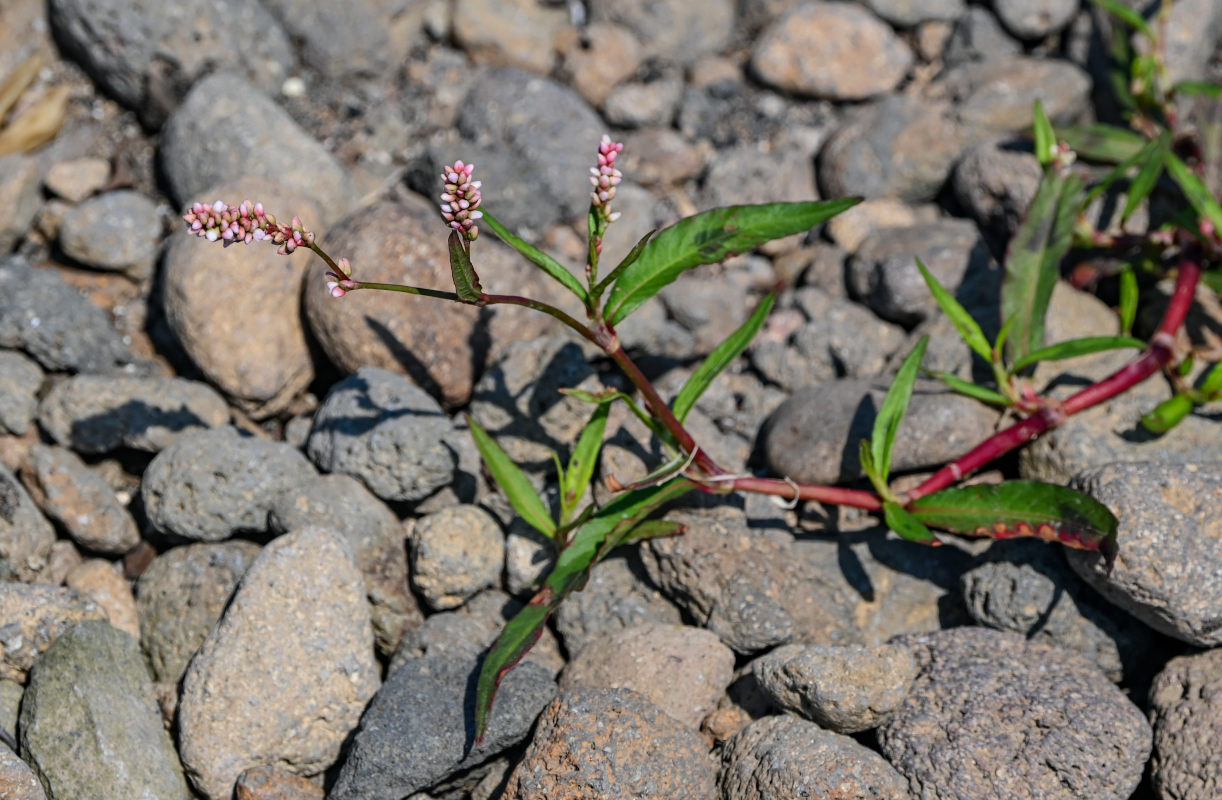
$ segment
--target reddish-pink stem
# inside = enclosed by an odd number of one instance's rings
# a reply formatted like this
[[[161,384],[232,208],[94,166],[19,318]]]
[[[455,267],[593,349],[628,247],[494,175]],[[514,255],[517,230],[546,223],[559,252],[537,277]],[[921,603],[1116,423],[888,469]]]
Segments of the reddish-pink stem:
[[[747,491],[776,496],[791,500],[812,500],[824,503],[856,507],[868,510],[881,510],[882,502],[880,496],[868,491],[828,486],[792,483],[772,478],[740,477],[721,484],[737,491]],[[718,485],[714,482],[711,486],[700,486],[715,491],[712,487]]]

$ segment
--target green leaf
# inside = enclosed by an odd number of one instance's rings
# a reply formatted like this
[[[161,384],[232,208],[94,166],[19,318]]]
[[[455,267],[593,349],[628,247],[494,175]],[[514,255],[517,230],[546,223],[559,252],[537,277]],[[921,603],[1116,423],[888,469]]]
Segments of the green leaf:
[[[1218,294],[1222,294],[1222,270],[1213,269],[1202,272],[1201,277],[1201,283]]]
[[[657,538],[666,538],[678,535],[686,531],[687,526],[682,523],[668,520],[647,520],[634,527],[623,539],[623,543],[637,542]]]
[[[1194,404],[1191,398],[1185,394],[1177,394],[1160,403],[1155,409],[1141,416],[1141,425],[1152,433],[1159,434],[1165,433],[1180,423],[1194,409]]]
[[[1004,349],[1010,333],[1014,326],[1017,320],[1017,314],[1011,314],[1003,323],[993,346],[994,352],[1001,353]]]
[[[577,529],[566,548],[560,551],[554,568],[544,581],[542,587],[522,610],[507,623],[483,661],[477,683],[475,716],[477,741],[483,739],[497,690],[504,676],[529,650],[538,639],[548,618],[570,593],[584,585],[591,568],[609,540],[623,541],[646,516],[664,503],[691,489],[693,485],[684,479],[669,484],[622,495],[606,505]]]
[[[547,536],[554,537],[557,530],[542,499],[536,492],[525,474],[475,419],[468,414],[467,419],[473,440],[494,478],[517,513],[529,524]]]
[[[1020,358],[1043,344],[1045,316],[1054,286],[1058,278],[1060,262],[1071,247],[1073,228],[1077,218],[1083,186],[1082,178],[1072,175],[1064,176],[1051,172],[1044,176],[1025,218],[1010,243],[1007,253],[1002,290],[1002,313],[1005,318],[1014,318],[1013,329],[1009,335],[1008,352],[1012,358]]]
[[[1120,163],[1132,157],[1146,145],[1147,140],[1139,134],[1126,129],[1104,124],[1093,124],[1089,125],[1064,127],[1059,132],[1059,136],[1080,156],[1088,160],[1110,163]]]
[[[879,474],[872,452],[871,439],[861,439],[859,443],[859,459],[863,471],[872,484],[879,495],[885,497],[893,497],[894,495],[887,484],[885,476]]]
[[[576,388],[562,388],[558,390],[563,394],[573,397],[584,402],[599,404],[612,400],[622,400],[633,413],[660,441],[673,444],[673,437],[650,415],[643,410],[628,394],[615,390],[606,390],[602,392],[595,393]]]
[[[594,413],[583,429],[570,457],[568,469],[564,472],[561,482],[562,504],[566,511],[575,507],[582,497],[592,478],[598,455],[603,443],[603,436],[611,406],[611,398],[597,406]]]
[[[1123,270],[1119,276],[1119,292],[1120,296],[1119,311],[1122,332],[1126,335],[1130,334],[1136,318],[1139,295],[1139,287],[1135,270],[1130,267]]]
[[[998,539],[1025,536],[1060,542],[1072,548],[1101,551],[1110,568],[1118,552],[1116,540],[1117,520],[1107,507],[1090,497],[1065,487],[1031,481],[1012,481],[999,485],[975,485],[948,489],[919,499],[910,505],[909,512],[924,524],[971,536],[986,536]]]
[[[464,238],[455,231],[451,231],[448,241],[449,256],[454,284],[457,295],[463,301],[469,303],[476,303],[480,301],[483,295],[482,288],[469,256]]]
[[[1035,153],[1042,168],[1047,166],[1054,160],[1054,150],[1057,144],[1055,132],[1044,110],[1041,99],[1035,100],[1033,116],[1034,117],[1033,128]]]
[[[1218,230],[1222,230],[1222,208],[1199,177],[1174,152],[1166,152],[1165,162],[1168,172],[1180,187],[1189,203],[1200,217],[1208,219]]]
[[[1175,94],[1194,95],[1202,95],[1216,99],[1222,96],[1222,86],[1202,81],[1184,81],[1175,84],[1172,90]]]
[[[965,342],[978,354],[987,361],[991,360],[992,350],[979,325],[966,310],[940,283],[928,270],[918,256],[916,263],[933,297],[954,325]]]
[[[1128,25],[1152,40],[1156,37],[1146,20],[1135,11],[1116,0],[1091,0],[1100,8],[1123,21]]]
[[[1056,361],[1109,350],[1128,348],[1145,349],[1146,343],[1141,340],[1126,336],[1101,336],[1099,337],[1085,337],[1062,342],[1035,350],[1012,364],[1009,370],[1010,374],[1014,374],[1032,364],[1042,361]]]
[[[1207,402],[1213,399],[1215,395],[1222,391],[1222,361],[1214,365],[1206,374],[1199,386],[1199,390],[1205,398]]]
[[[891,501],[885,501],[883,505],[884,517],[887,526],[903,538],[907,540],[925,544],[936,545],[940,544],[935,535],[918,519],[903,509],[898,503]]]
[[[931,376],[947,385],[951,389],[959,393],[990,404],[1006,407],[1012,404],[1010,399],[995,390],[983,387],[947,372],[931,372]]]
[[[715,209],[691,216],[663,230],[648,243],[635,262],[625,269],[611,290],[604,310],[605,318],[614,326],[686,270],[700,265],[718,262],[731,255],[748,251],[765,242],[806,231],[860,202],[857,197],[827,201],[734,206]]]
[[[1170,146],[1170,138],[1165,132],[1152,142],[1152,148],[1148,158],[1143,162],[1137,175],[1130,184],[1126,193],[1126,202],[1121,215],[1121,225],[1123,226],[1138,207],[1152,192],[1163,170],[1164,161]]]
[[[747,320],[716,347],[686,381],[672,403],[672,409],[676,417],[680,422],[684,421],[691,409],[717,376],[736,358],[743,352],[762,326],[775,302],[775,294],[769,293],[761,301]]]
[[[874,424],[871,440],[872,458],[881,480],[886,481],[890,473],[891,455],[898,428],[907,408],[920,368],[920,364],[929,341],[929,336],[923,336],[900,367],[882,403]]]
[[[600,297],[611,284],[630,266],[637,261],[645,247],[656,232],[656,229],[644,235],[622,261],[596,285],[593,294],[595,298]]]
[[[1121,162],[1111,169],[1086,195],[1083,202],[1083,207],[1087,207],[1106,192],[1116,181],[1127,176],[1133,167],[1151,157],[1158,148],[1160,140],[1156,139],[1148,142],[1129,158]],[[1162,157],[1160,154],[1159,159],[1161,164]]]
[[[565,286],[585,304],[588,296],[585,288],[577,278],[566,268],[553,258],[514,234],[488,213],[485,207],[480,209],[483,213],[482,222],[500,239]]]

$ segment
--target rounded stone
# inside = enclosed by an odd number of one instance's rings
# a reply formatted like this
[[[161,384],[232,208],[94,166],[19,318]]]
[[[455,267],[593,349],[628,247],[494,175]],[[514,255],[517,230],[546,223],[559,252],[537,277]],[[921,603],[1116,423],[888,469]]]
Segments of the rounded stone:
[[[15,476],[0,464],[0,515],[0,580],[33,581],[46,568],[56,536],[54,528],[40,512],[32,499]]]
[[[18,352],[10,351],[0,351],[0,427],[12,434],[21,435],[27,431],[36,414],[38,403],[37,395],[43,383],[44,373],[37,363]]]
[[[31,767],[5,746],[0,746],[0,787],[4,787],[4,800],[47,800],[47,797],[37,776]]]
[[[139,617],[130,585],[113,563],[102,559],[88,559],[75,567],[66,575],[65,584],[67,588],[77,591],[83,596],[96,603],[104,610],[111,625],[138,640],[140,636]]]
[[[89,550],[114,555],[123,555],[140,543],[140,535],[134,520],[112,489],[100,475],[90,470],[82,460],[68,449],[35,444],[23,466],[21,477],[36,503],[53,519],[59,522],[76,543]]]
[[[992,0],[993,9],[1006,28],[1021,39],[1036,39],[1046,36],[1063,28],[1071,22],[1079,8],[1079,0]]]
[[[568,13],[566,9],[546,6],[524,0],[457,0],[453,12],[453,35],[456,43],[477,62],[499,66],[518,67],[546,75],[552,68],[556,53],[554,42],[560,31],[568,26]]]
[[[754,71],[765,83],[785,91],[834,100],[862,100],[891,91],[902,81],[913,61],[912,51],[887,25],[860,6],[842,2],[807,2],[795,7],[766,29],[754,47],[751,64]]]
[[[1217,701],[1222,689],[1222,650],[1214,650],[1172,659],[1155,679],[1149,693],[1150,712],[1154,731],[1154,754],[1150,765],[1153,783],[1160,797],[1178,800],[1207,800],[1218,797],[1222,791],[1222,757],[1216,745],[1222,737],[1222,710]]]
[[[494,585],[500,577],[504,558],[504,537],[494,518],[478,506],[462,505],[443,509],[417,520],[409,540],[412,586],[432,608],[439,610],[455,608],[481,589]]]
[[[136,191],[124,190],[107,193],[87,200],[69,209],[64,215],[59,228],[59,244],[67,256],[87,266],[110,271],[119,271],[137,279],[150,277],[162,231],[162,221],[156,205],[153,201]]]
[[[0,679],[24,683],[29,671],[40,655],[62,634],[87,620],[105,620],[105,611],[96,603],[73,590],[56,586],[0,581]]]
[[[593,0],[589,4],[591,22],[613,22],[621,24],[632,30],[640,42],[645,56],[666,59],[686,65],[696,61],[700,56],[722,50],[728,43],[734,28],[735,4],[730,0],[709,0],[695,4],[682,0]]]

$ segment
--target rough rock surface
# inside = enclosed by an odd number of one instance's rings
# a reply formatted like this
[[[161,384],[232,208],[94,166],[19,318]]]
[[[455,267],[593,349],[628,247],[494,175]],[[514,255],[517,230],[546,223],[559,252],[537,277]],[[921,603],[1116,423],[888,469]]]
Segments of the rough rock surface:
[[[138,280],[148,278],[151,274],[162,231],[162,221],[155,203],[139,192],[123,190],[100,195],[72,208],[65,213],[59,229],[59,244],[67,256],[93,268],[123,272]]]
[[[135,521],[102,477],[88,468],[82,460],[70,451],[62,448],[36,445],[31,451],[20,475],[32,497],[48,516],[60,524],[78,545],[89,550],[120,556],[139,544],[140,536]]]
[[[504,556],[504,537],[494,518],[478,506],[462,505],[449,507],[416,520],[409,543],[412,571],[412,586],[433,609],[441,610],[454,609],[475,593],[496,583],[502,571]]]
[[[54,528],[42,515],[16,476],[0,465],[0,580],[32,581],[46,568],[56,536]]]
[[[24,682],[30,669],[40,655],[61,635],[84,621],[105,619],[105,613],[99,605],[71,589],[54,586],[6,581],[0,583],[0,647],[0,679]]]
[[[1203,800],[1218,796],[1222,788],[1222,759],[1216,746],[1222,733],[1222,710],[1216,700],[1222,689],[1222,650],[1216,650],[1172,659],[1155,679],[1151,687],[1149,697],[1151,719],[1154,729],[1154,754],[1151,764],[1153,782],[1161,797],[1179,800]]]

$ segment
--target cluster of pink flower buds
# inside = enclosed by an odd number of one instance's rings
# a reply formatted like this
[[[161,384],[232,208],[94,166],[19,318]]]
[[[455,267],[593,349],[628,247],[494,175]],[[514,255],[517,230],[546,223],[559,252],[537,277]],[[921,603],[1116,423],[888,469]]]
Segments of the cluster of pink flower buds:
[[[351,280],[351,265],[348,258],[342,256],[336,264],[339,274],[328,271],[325,276],[330,279],[326,283],[329,293],[336,298],[342,297],[351,290],[357,288],[358,284]]]
[[[591,168],[590,182],[593,186],[592,201],[607,222],[614,222],[620,214],[610,212],[610,204],[615,196],[615,188],[622,179],[622,174],[615,166],[616,158],[623,149],[624,144],[612,141],[608,135],[603,135],[599,146],[597,167]]]
[[[470,180],[475,166],[458,160],[451,166],[445,166],[443,172],[444,192],[439,196],[442,201],[440,208],[443,217],[451,228],[464,236],[469,241],[474,241],[478,235],[478,229],[474,223],[484,215],[478,209],[481,202],[481,182]]]
[[[289,225],[278,224],[274,216],[266,214],[262,204],[246,200],[236,207],[219,200],[211,204],[195,203],[183,217],[191,232],[210,241],[221,241],[225,244],[267,241],[278,246],[280,254],[290,254],[298,247],[314,242],[314,234],[305,229],[300,219],[295,215]]]

